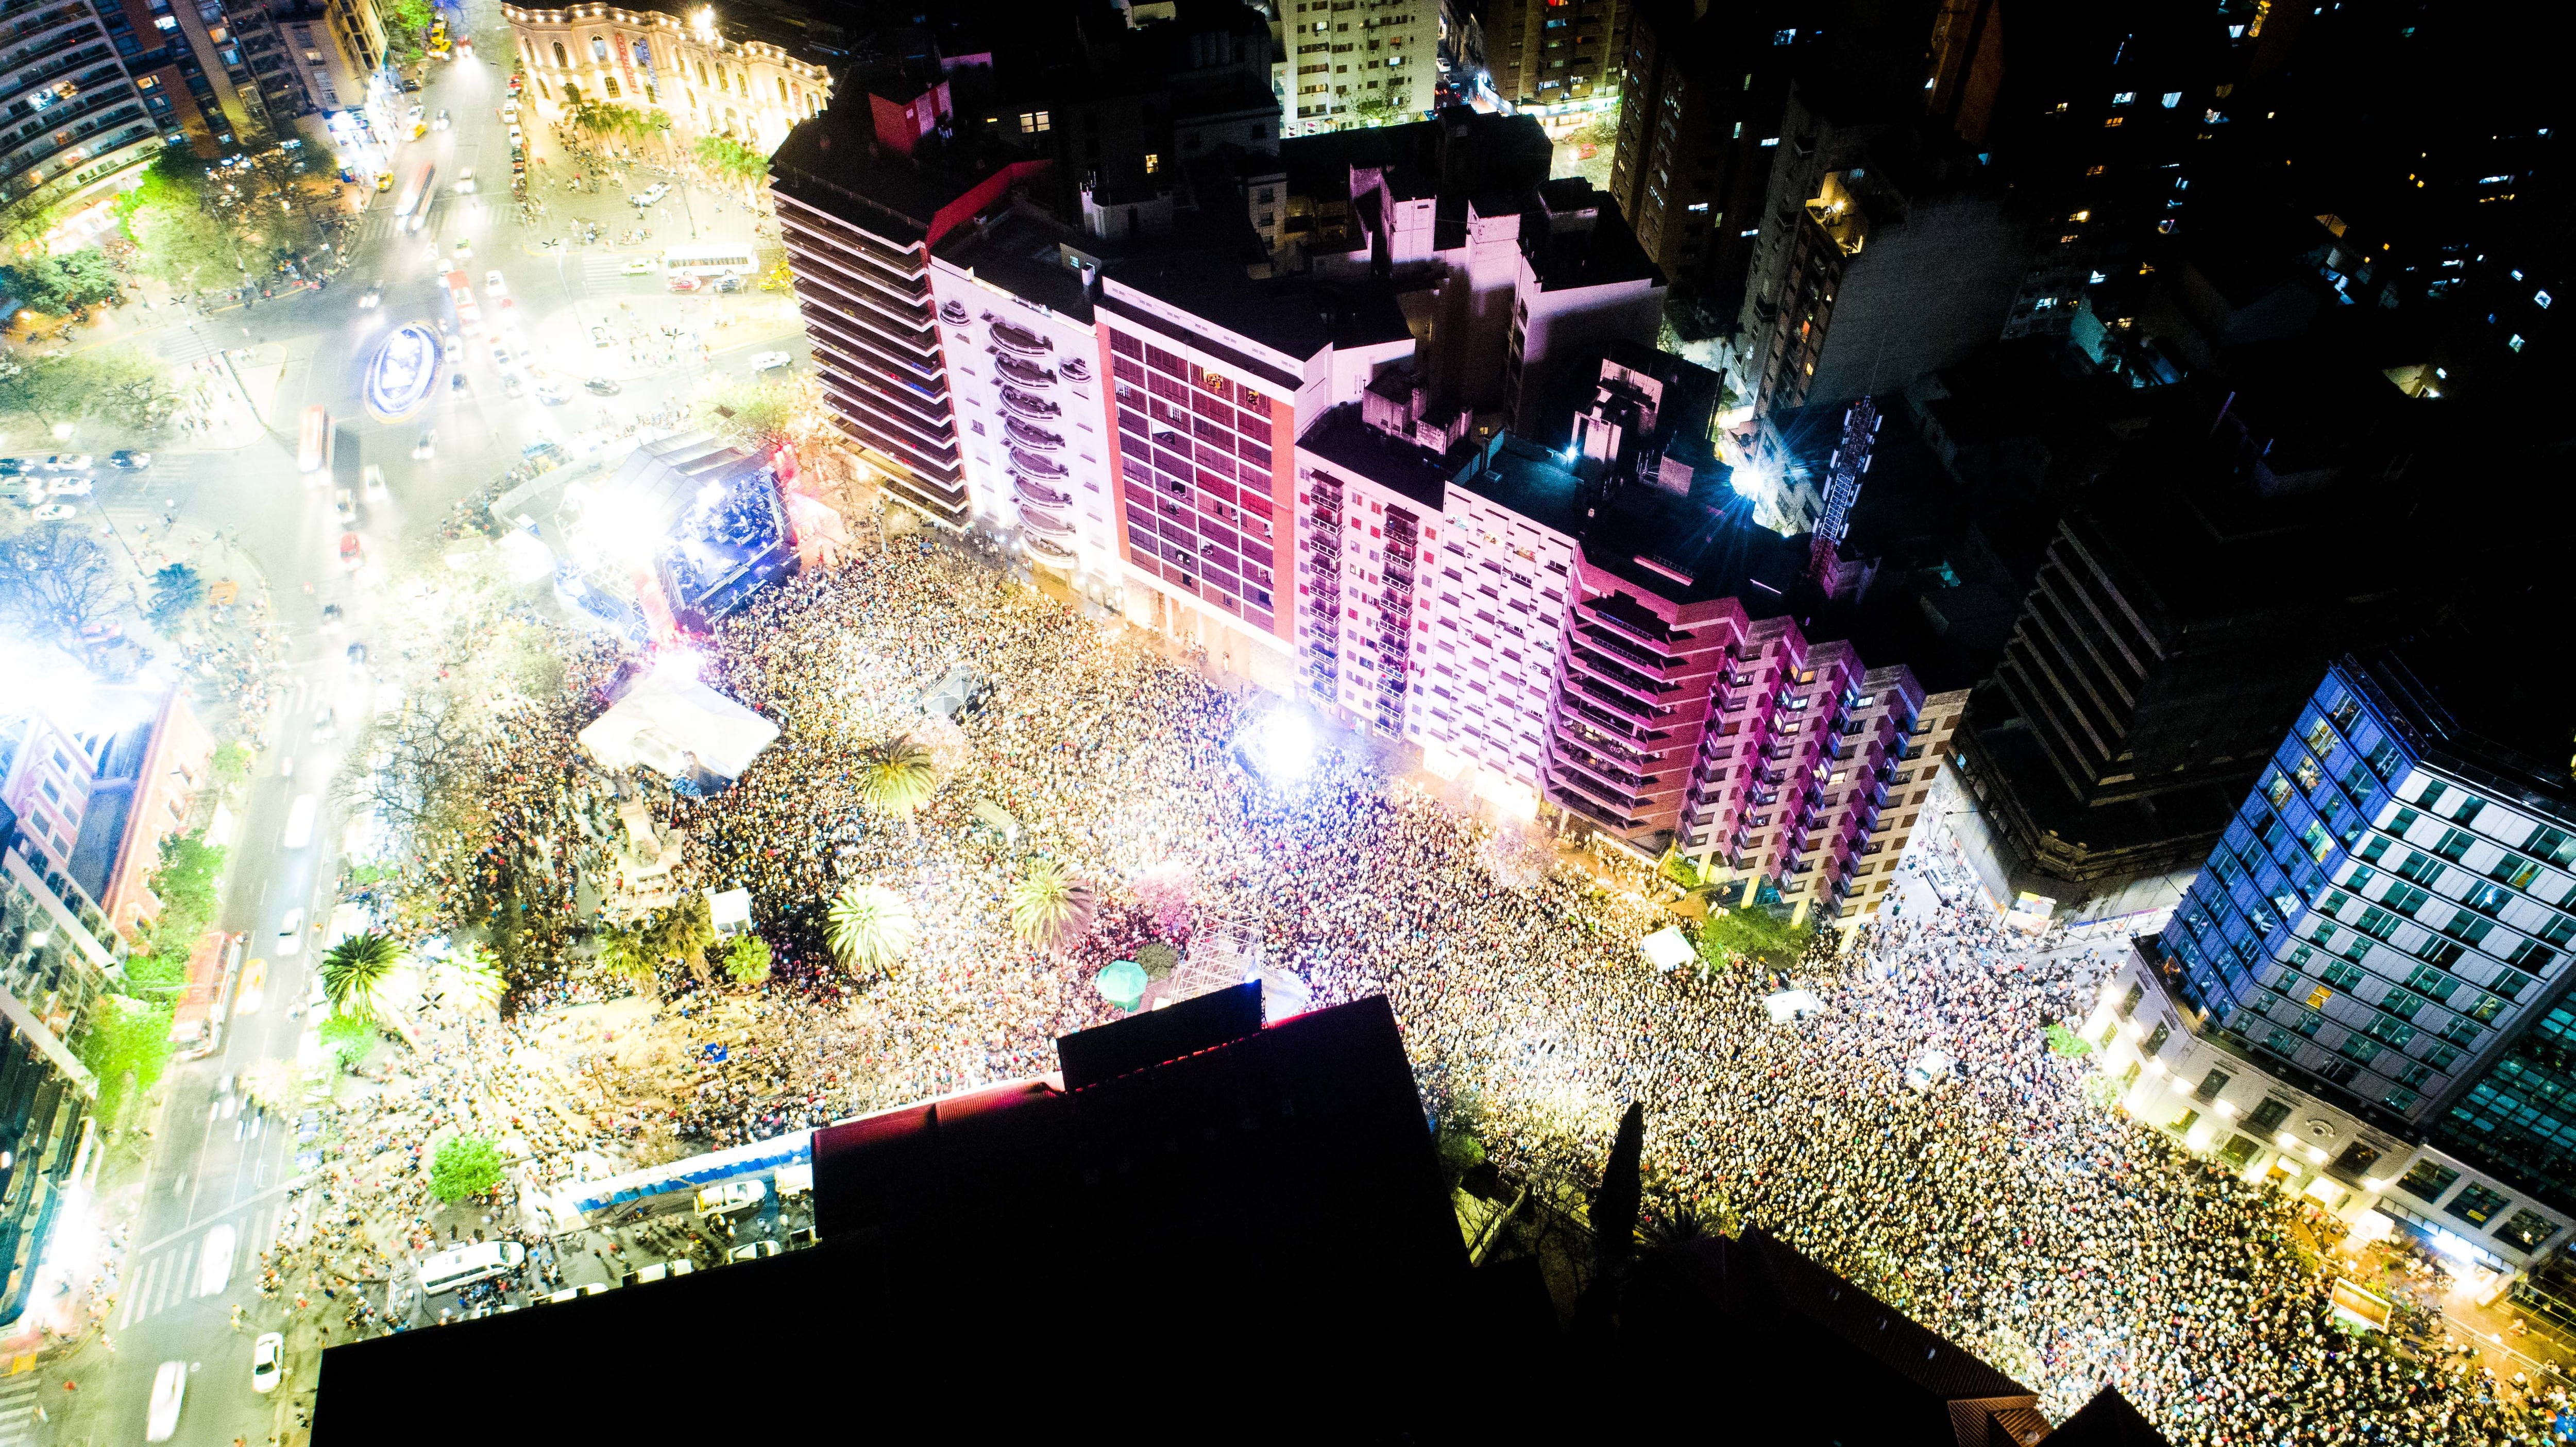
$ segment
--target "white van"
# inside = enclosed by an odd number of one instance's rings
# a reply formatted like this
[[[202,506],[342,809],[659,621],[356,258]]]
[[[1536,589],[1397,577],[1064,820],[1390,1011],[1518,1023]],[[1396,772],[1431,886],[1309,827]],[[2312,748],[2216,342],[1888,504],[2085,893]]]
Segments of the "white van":
[[[734,1211],[759,1206],[767,1196],[766,1183],[756,1177],[722,1183],[700,1189],[696,1195],[696,1213],[700,1218],[728,1214]]]
[[[471,1283],[496,1277],[520,1265],[526,1254],[524,1245],[513,1241],[496,1241],[460,1246],[424,1259],[418,1268],[423,1296],[434,1296],[450,1292]]]

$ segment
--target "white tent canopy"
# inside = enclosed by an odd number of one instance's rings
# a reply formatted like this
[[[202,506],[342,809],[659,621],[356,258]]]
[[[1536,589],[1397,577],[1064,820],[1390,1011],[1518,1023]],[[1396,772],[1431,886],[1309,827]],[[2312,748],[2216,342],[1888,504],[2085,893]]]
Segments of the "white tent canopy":
[[[776,725],[702,683],[656,669],[638,679],[624,697],[579,734],[579,742],[602,765],[616,771],[642,764],[675,779],[688,776],[698,769],[730,781],[739,777],[780,732]]]
[[[1695,951],[1678,926],[1667,926],[1642,938],[1639,946],[1647,961],[1658,970],[1671,971],[1696,959]]]

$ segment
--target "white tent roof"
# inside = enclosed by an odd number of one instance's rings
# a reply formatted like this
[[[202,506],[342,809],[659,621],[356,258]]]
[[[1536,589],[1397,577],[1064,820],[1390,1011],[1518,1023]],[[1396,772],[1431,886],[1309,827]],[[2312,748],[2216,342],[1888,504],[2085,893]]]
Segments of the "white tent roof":
[[[579,734],[579,743],[604,766],[614,770],[643,765],[675,779],[689,774],[691,755],[700,769],[729,780],[739,777],[780,732],[776,725],[705,685],[657,671],[639,678],[624,697]]]
[[[1640,942],[1641,950],[1649,962],[1659,970],[1670,971],[1693,961],[1695,952],[1678,926],[1667,926],[1644,937]]]

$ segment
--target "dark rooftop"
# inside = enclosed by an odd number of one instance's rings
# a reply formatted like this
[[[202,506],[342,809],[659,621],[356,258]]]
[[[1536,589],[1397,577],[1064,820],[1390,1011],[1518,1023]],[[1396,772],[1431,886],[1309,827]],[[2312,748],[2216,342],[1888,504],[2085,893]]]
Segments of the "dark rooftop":
[[[1328,346],[1354,347],[1399,340],[1411,335],[1392,290],[1381,284],[1332,284],[1297,277],[1257,280],[1249,278],[1241,261],[1226,252],[1191,251],[1156,254],[1111,264],[1105,277],[1300,361],[1308,360]]]
[[[1444,1339],[1466,1340],[1467,1260],[1396,1023],[1384,998],[1372,997],[1240,1032],[1225,1009],[1154,1011],[1067,1039],[1095,1062],[1076,1089],[1028,1080],[879,1113],[817,1132],[813,1165],[819,1246],[556,1304],[329,1348],[320,1367],[312,1440],[321,1447],[383,1441],[389,1424],[416,1418],[422,1382],[473,1380],[476,1409],[523,1441],[673,1440],[740,1430],[746,1377],[845,1405],[809,1410],[895,1422],[1071,1421],[1075,1409],[1108,1413],[1123,1438],[1271,1439],[1289,1423],[1369,1422],[1371,1438],[1434,1429],[1457,1407]],[[742,1368],[666,1374],[644,1391],[602,1392],[579,1386],[634,1367],[636,1343],[702,1340],[710,1330],[732,1334]]]
[[[1298,441],[1296,446],[1391,489],[1435,513],[1443,507],[1447,484],[1459,469],[1430,450],[1364,422],[1360,403],[1348,403],[1330,409]],[[1403,374],[1391,369],[1381,377],[1404,381],[1408,401],[1411,386]],[[1469,448],[1456,455],[1456,461],[1465,462]]]
[[[912,246],[928,238],[940,212],[1015,163],[1032,162],[1032,158],[974,131],[961,131],[952,141],[925,135],[911,159],[879,146],[865,92],[846,92],[829,109],[795,126],[770,160],[774,188],[798,201],[841,217],[891,242]]]
[[[1557,454],[1508,433],[1498,434],[1458,477],[1458,484],[1579,542],[1586,562],[1623,578],[1656,596],[1682,604],[1735,596],[1753,617],[1776,614],[1806,567],[1805,542],[1784,538],[1752,521],[1750,501],[1734,494],[1721,478],[1704,477],[1687,497],[1640,482],[1598,483],[1584,479]]]
[[[961,228],[946,235],[936,249],[937,256],[1017,295],[1087,325],[1092,321],[1093,309],[1080,272],[1064,263],[1064,247],[1097,258],[1102,242],[1060,224],[1030,206],[1015,206],[987,226]]]
[[[1543,292],[1645,280],[1657,288],[1665,285],[1665,275],[1639,244],[1607,192],[1592,191],[1578,177],[1549,182],[1538,191],[1539,203],[1523,211],[1521,246]],[[1549,212],[1567,216],[1590,213],[1589,222],[1569,222],[1551,228]]]

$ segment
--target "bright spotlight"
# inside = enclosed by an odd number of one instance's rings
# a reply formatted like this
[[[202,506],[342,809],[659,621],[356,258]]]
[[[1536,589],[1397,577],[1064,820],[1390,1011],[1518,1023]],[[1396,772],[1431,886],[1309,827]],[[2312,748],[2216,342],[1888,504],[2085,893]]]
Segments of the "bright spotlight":
[[[705,660],[698,652],[686,647],[674,647],[662,651],[656,658],[653,665],[656,676],[668,682],[691,684],[700,681]]]
[[[1316,759],[1316,743],[1311,725],[1302,714],[1286,710],[1270,712],[1247,729],[1238,742],[1238,752],[1248,767],[1271,785],[1283,786],[1299,782],[1311,772]]]

